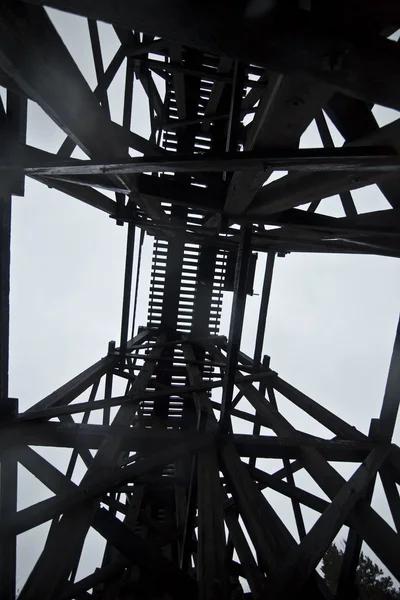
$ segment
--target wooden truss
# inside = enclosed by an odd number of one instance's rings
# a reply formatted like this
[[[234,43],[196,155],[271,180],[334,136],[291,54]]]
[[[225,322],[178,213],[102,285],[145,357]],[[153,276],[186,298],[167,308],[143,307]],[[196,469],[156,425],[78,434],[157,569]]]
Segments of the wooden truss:
[[[6,101],[0,103],[1,138],[0,369],[0,597],[15,600],[16,536],[46,522],[52,522],[45,546],[19,596],[19,600],[226,599],[334,598],[316,569],[326,550],[343,525],[350,527],[336,598],[357,598],[353,581],[363,540],[396,578],[400,580],[400,450],[392,441],[399,403],[400,333],[398,329],[381,414],[365,434],[278,377],[262,350],[275,256],[289,251],[400,255],[399,139],[400,119],[380,128],[371,109],[376,103],[400,111],[399,46],[387,38],[400,27],[400,6],[390,0],[353,0],[265,3],[242,3],[147,0],[3,0],[0,5],[0,85],[6,89]],[[120,342],[110,344],[107,356],[22,414],[8,392],[8,346],[11,195],[23,195],[26,175],[91,206],[127,226],[127,244]],[[92,91],[55,28],[44,5],[86,17],[98,84]],[[139,228],[141,247],[145,233],[155,237],[147,324],[129,333],[129,321],[137,300],[131,301],[135,239]],[[268,254],[253,357],[239,351],[250,273],[256,251]],[[27,100],[37,103],[67,135],[56,155],[26,144]],[[52,497],[17,511],[17,465],[22,465],[54,493]],[[92,527],[108,542],[101,566],[80,581],[76,575],[85,538]],[[332,433],[327,440],[301,431],[279,411],[282,396]],[[141,85],[148,99],[151,129],[147,139],[130,129],[134,85]],[[387,211],[358,212],[351,191],[376,183],[387,201]],[[218,335],[222,301],[233,256],[236,263],[229,338]],[[121,68],[125,74],[122,126],[111,120],[108,89]],[[297,533],[292,532],[262,493],[268,488],[291,500]],[[97,21],[112,25],[121,45],[105,69]],[[382,480],[396,531],[370,506],[377,474]],[[35,450],[35,446],[69,448],[70,463],[64,474]],[[323,148],[299,149],[300,137],[312,122],[317,126]],[[332,195],[339,195],[345,216],[334,217],[315,211]],[[304,471],[317,483],[321,496],[296,485],[295,473]],[[354,474],[346,481],[331,462],[354,463]],[[72,481],[79,456],[88,470],[78,485]],[[304,506],[320,514],[310,530],[304,523]],[[331,122],[346,141],[340,148],[333,144]],[[117,378],[126,381],[125,394],[116,396],[113,391]],[[272,473],[267,459],[281,459],[282,467]],[[102,424],[88,423],[93,410],[102,415]],[[85,160],[70,157],[77,146],[88,156]],[[242,434],[242,422],[251,423],[253,434]],[[289,171],[285,177],[269,180],[274,171]],[[164,80],[165,95],[156,86],[156,75]]]

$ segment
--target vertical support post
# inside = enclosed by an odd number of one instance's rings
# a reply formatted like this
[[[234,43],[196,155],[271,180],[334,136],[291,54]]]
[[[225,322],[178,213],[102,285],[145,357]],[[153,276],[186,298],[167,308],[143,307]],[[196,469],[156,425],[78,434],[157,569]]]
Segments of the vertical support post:
[[[4,195],[0,197],[0,299],[0,400],[2,403],[7,401],[8,397],[9,348],[9,304],[10,282],[10,252],[11,230],[11,196]]]
[[[2,454],[1,461],[1,468],[0,475],[1,479],[0,496],[0,521],[3,523],[14,516],[17,509],[17,461],[14,454],[10,452]],[[2,536],[0,543],[0,587],[2,600],[14,600],[16,593],[16,535],[11,533]]]
[[[242,227],[240,239],[239,251],[237,259],[236,267],[233,299],[228,344],[226,369],[222,396],[221,419],[221,428],[226,431],[230,428],[230,414],[236,369],[241,338],[246,301],[246,287],[249,261],[251,250],[251,241],[252,231],[251,227]]]
[[[253,363],[255,369],[258,369],[260,365],[264,340],[267,316],[271,289],[273,272],[275,260],[275,252],[270,251],[267,255],[267,259],[264,278],[257,330]],[[259,435],[261,428],[261,424],[256,414],[256,420],[253,429],[253,435]],[[260,390],[263,395],[265,395],[266,389],[266,383],[261,381]],[[255,466],[256,462],[256,457],[251,457],[249,462],[250,466]]]
[[[134,70],[134,61],[128,57],[126,64],[125,91],[124,89],[123,121],[123,127],[126,132],[130,132],[131,126],[131,122],[133,98]],[[117,210],[119,213],[123,213],[125,206],[125,194],[117,192],[116,194]],[[117,219],[117,225],[122,225],[123,221]],[[126,151],[128,154],[128,147],[126,147]]]
[[[0,197],[0,419],[8,419],[12,410],[12,401],[9,397],[8,381],[9,365],[9,302],[10,280],[10,250],[11,228],[11,198],[8,194]],[[17,511],[17,462],[15,456],[10,452],[1,455],[0,487],[0,521],[4,523]],[[15,600],[16,574],[16,536],[11,534],[2,537],[0,544],[0,586],[2,600]]]
[[[127,344],[129,320],[131,292],[133,269],[134,248],[135,236],[135,226],[132,222],[128,224],[125,270],[124,282],[123,301],[121,326],[120,349],[121,356],[123,356],[127,348]]]
[[[265,334],[266,322],[270,297],[271,288],[274,264],[275,262],[275,252],[270,251],[267,255],[267,259],[264,278],[262,294],[259,315],[256,338],[254,356],[254,365],[257,369],[261,360],[263,345]]]

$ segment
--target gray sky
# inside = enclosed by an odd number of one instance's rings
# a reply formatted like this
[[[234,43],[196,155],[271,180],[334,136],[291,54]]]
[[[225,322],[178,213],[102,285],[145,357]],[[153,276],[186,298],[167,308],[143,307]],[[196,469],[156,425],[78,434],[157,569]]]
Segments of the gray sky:
[[[25,198],[13,198],[12,237],[10,374],[10,395],[19,398],[20,410],[24,410],[107,353],[108,341],[119,337],[126,236],[126,227],[119,227],[106,215],[58,192],[28,179]],[[286,380],[367,434],[370,419],[379,416],[399,312],[400,264],[396,259],[363,256],[292,254],[276,260],[264,351],[271,356],[271,366]],[[96,83],[85,19],[51,10],[50,15],[77,63],[93,89]],[[65,136],[35,104],[29,102],[28,143],[53,152],[57,151]],[[18,588],[22,585],[40,552],[48,529],[47,524],[18,537]],[[21,467],[19,474],[19,510],[51,495],[48,490]],[[247,300],[242,348],[246,353],[253,354],[260,296],[255,295]],[[146,324],[147,306],[147,285],[150,275],[152,240],[146,237],[143,259],[137,324]],[[91,530],[77,578],[88,575],[98,565],[104,541]],[[282,412],[299,429],[329,437],[329,432],[278,396]],[[357,209],[362,212],[390,208],[375,185],[354,193]],[[135,82],[132,130],[148,136],[148,111],[143,91]],[[111,86],[109,94],[113,120],[121,123],[123,67]],[[111,27],[101,24],[100,33],[106,66],[119,46]],[[294,534],[290,502],[269,490],[266,495]],[[65,473],[69,453],[59,449],[37,449]],[[372,505],[393,524],[379,482]],[[338,198],[324,200],[319,211],[336,216],[343,215]],[[313,123],[302,139],[302,147],[314,147],[322,145]],[[298,485],[324,496],[310,477],[300,472],[295,478]],[[225,293],[221,333],[228,334],[231,293]],[[254,290],[261,294],[265,257],[259,254]],[[398,117],[393,110],[374,108],[380,126]],[[311,526],[317,515],[307,509],[305,516],[307,525]],[[281,466],[278,461],[262,462],[271,471]],[[347,477],[352,471],[351,467],[336,466]],[[252,410],[245,400],[238,407]],[[85,471],[81,464],[75,480]],[[397,426],[394,439],[399,443],[399,430]],[[337,144],[341,137],[332,129]],[[241,424],[240,432],[251,431]]]

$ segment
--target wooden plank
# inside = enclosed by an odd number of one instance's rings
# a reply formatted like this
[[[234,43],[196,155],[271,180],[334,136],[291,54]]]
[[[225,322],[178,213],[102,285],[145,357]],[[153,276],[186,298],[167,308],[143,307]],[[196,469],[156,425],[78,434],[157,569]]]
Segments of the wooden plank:
[[[137,30],[184,44],[215,55],[222,55],[248,63],[257,64],[282,73],[302,73],[334,86],[349,94],[372,102],[399,109],[400,105],[397,64],[398,60],[398,49],[394,43],[377,36],[369,38],[367,44],[362,38],[352,39],[326,28],[322,32],[320,24],[313,22],[313,15],[301,10],[277,11],[260,19],[244,19],[241,7],[236,5],[227,12],[225,2],[219,0],[211,7],[200,2],[188,4],[182,0],[175,0],[174,5],[166,7],[160,0],[141,1],[133,6],[121,0],[112,3],[90,0],[46,0],[46,4],[91,18],[109,22],[124,28]],[[44,4],[44,0],[30,0],[38,4]],[[332,48],[341,48],[335,56]],[[348,73],[357,73],[351,78]]]

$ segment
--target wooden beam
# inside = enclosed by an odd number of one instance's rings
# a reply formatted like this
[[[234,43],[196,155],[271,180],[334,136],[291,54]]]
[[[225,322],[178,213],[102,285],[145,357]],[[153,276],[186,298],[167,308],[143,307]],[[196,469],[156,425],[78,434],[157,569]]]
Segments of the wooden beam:
[[[210,445],[198,451],[197,475],[198,479],[197,491],[198,505],[198,515],[197,520],[198,532],[197,569],[199,592],[199,600],[212,600],[217,597],[223,600],[228,598],[228,582],[226,577],[225,562],[226,545],[225,538],[222,498],[222,492],[219,475],[219,468],[216,449],[215,445]]]
[[[33,177],[31,178],[42,183],[51,189],[55,189],[65,194],[106,213],[110,215],[115,215],[117,211],[117,203],[97,190],[85,185],[81,185],[73,181],[66,181],[61,179],[41,177]]]
[[[273,380],[273,388],[280,393],[335,434],[345,439],[352,440],[367,440],[367,436],[358,431],[358,430],[330,411],[278,377]]]
[[[198,542],[197,559],[197,569],[200,600],[212,600],[217,596],[225,600],[228,596],[228,582],[225,576],[225,557],[226,549],[222,498],[222,492],[219,475],[219,469],[216,448],[213,444],[199,451],[197,458]],[[216,431],[216,420],[206,391],[193,393],[198,415],[198,427],[200,431]],[[187,367],[189,382],[193,385],[199,385],[202,381],[199,365],[188,363]],[[191,345],[183,344],[184,358],[193,363],[196,357]]]
[[[370,483],[390,451],[390,447],[386,445],[374,449],[352,476],[343,486],[328,507],[295,549],[285,559],[274,574],[269,595],[274,599],[296,596],[320,561],[326,550],[333,540],[342,526],[344,521],[356,505],[358,501],[362,499]]]
[[[14,452],[10,451],[2,454],[0,461],[1,475],[0,500],[0,523],[11,521],[16,518],[17,502],[17,486],[18,464]],[[17,541],[15,532],[11,531],[0,536],[0,551],[1,555],[0,568],[0,579],[1,595],[4,600],[14,600],[16,592]]]
[[[266,169],[277,170],[290,170],[294,172],[325,171],[345,172],[350,171],[370,172],[374,175],[381,173],[400,172],[400,158],[389,145],[387,147],[377,146],[344,147],[321,149],[282,150],[277,148],[261,152],[257,151],[241,152],[229,151],[222,155],[205,154],[189,155],[178,155],[147,158],[130,158],[114,161],[56,160],[47,162],[40,161],[35,164],[31,157],[31,162],[23,166],[25,174],[34,177],[67,177],[83,175],[98,176],[105,175],[121,175],[151,172],[155,173],[170,172],[216,172],[250,170],[258,169],[264,173]],[[4,162],[0,167],[0,171],[11,171],[20,169],[20,166]]]
[[[400,109],[400,99],[398,91],[398,49],[395,43],[377,36],[353,39],[344,34],[330,30],[322,23],[315,20],[314,15],[302,10],[269,11],[259,19],[243,19],[242,7],[234,6],[227,13],[225,1],[219,0],[211,5],[198,1],[189,5],[182,0],[175,0],[173,5],[167,7],[159,0],[140,1],[133,6],[121,0],[112,3],[89,0],[30,0],[38,4],[43,4],[77,13],[83,16],[108,22],[123,28],[142,31],[150,35],[162,37],[175,42],[195,47],[207,53],[222,55],[247,63],[257,64],[282,73],[301,73],[334,86],[349,94],[372,102]]]
[[[357,506],[357,510],[353,510],[349,516],[349,525],[356,530],[392,573],[396,577],[400,576],[399,565],[394,558],[400,551],[400,542],[397,536],[386,522],[364,501],[360,501]],[[301,445],[302,456],[301,461],[308,472],[328,496],[332,499],[338,494],[345,481],[341,476],[316,449],[306,445]],[[285,436],[292,435],[295,431],[291,424],[281,415],[271,407],[254,387],[250,393],[244,389],[244,394],[256,409],[263,424],[272,427],[279,436]],[[223,360],[223,356],[216,348],[211,354],[217,360]],[[354,432],[350,439],[354,437]]]
[[[400,495],[396,485],[395,479],[393,478],[390,466],[385,464],[380,471],[380,475],[386,496],[392,516],[398,534],[400,534]]]
[[[263,187],[256,195],[253,202],[248,211],[248,215],[255,220],[269,214],[292,208],[296,206],[316,201],[341,192],[359,188],[376,182],[380,180],[379,170],[367,172],[355,168],[353,172],[331,173],[322,175],[317,173],[306,175],[300,175],[290,174]],[[372,145],[388,145],[398,152],[400,148],[397,140],[400,132],[400,119],[371,133],[366,134],[354,141],[344,146],[344,148],[360,147]]]
[[[45,547],[21,594],[21,599],[26,600],[40,593],[43,600],[50,600],[58,588],[63,585],[75,563],[75,557],[82,547],[89,527],[98,504],[98,496],[95,492],[87,502],[82,504],[80,510],[71,510],[69,500],[65,497],[58,505],[56,497],[55,505],[48,509],[49,513],[60,514],[60,509],[65,512],[63,516],[52,529],[47,539]],[[116,438],[111,438],[105,441],[97,453],[91,467],[82,480],[81,489],[94,491],[100,479],[98,475],[118,465],[122,451],[120,439]],[[146,388],[155,368],[155,362],[147,362],[131,387],[130,393],[143,392]],[[120,408],[113,421],[113,425],[124,426],[132,421],[137,409],[137,404],[133,401],[131,405],[125,405]],[[54,560],[54,548],[59,544],[60,534],[64,539],[63,554],[55,565]],[[151,358],[161,355],[166,338],[163,334],[158,340],[160,344],[149,353]],[[44,511],[39,509],[40,518],[43,518]],[[120,470],[124,470],[136,467],[134,465]],[[47,586],[42,586],[44,580]]]
[[[261,484],[261,489],[264,489],[268,487],[290,498],[298,501],[302,504],[312,509],[317,512],[322,513],[326,510],[329,505],[327,501],[313,494],[286,482],[280,480],[276,475],[272,475],[261,470],[255,467],[250,467],[249,471],[253,478]],[[284,472],[282,472],[282,476],[284,476]]]
[[[262,351],[264,343],[266,323],[271,289],[273,272],[275,260],[275,253],[272,251],[267,253],[267,257],[263,285],[259,314],[255,344],[254,357],[254,365],[258,366],[261,362]]]
[[[7,195],[1,195],[0,198],[0,404],[7,402],[8,398],[9,347],[9,305],[10,283],[10,251],[11,229],[11,196]]]
[[[329,461],[333,461],[358,462],[364,460],[374,447],[374,443],[370,440],[362,441],[338,440],[326,440],[294,431],[292,435],[278,436],[270,436],[260,435],[256,436],[241,434],[236,434],[232,435],[231,439],[241,456],[255,456],[263,458],[301,458],[301,448],[304,446],[315,448]]]

